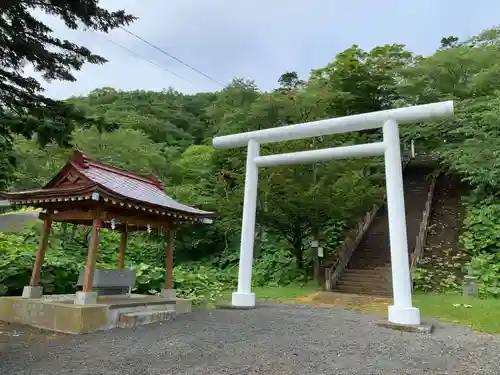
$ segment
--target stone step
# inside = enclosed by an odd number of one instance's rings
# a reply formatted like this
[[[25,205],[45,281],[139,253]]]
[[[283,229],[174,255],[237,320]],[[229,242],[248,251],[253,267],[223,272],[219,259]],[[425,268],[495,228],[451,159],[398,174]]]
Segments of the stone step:
[[[342,273],[333,290],[344,293],[363,294],[371,295],[392,296],[392,279],[389,243],[388,219],[386,206],[382,206],[361,241],[351,258],[346,269]],[[407,167],[403,172],[403,179],[405,202],[405,211],[407,224],[408,252],[412,254],[416,236],[420,228],[420,224],[431,181],[427,176],[432,169],[420,167],[416,168]],[[409,261],[408,268],[412,262],[409,255]]]
[[[356,269],[371,269],[383,267],[389,263],[391,263],[386,259],[382,260],[364,259],[354,258],[356,259],[352,259],[349,263],[349,268]]]
[[[344,270],[343,275],[348,274],[372,275],[391,275],[391,268],[389,267],[376,267],[374,268],[348,268]]]
[[[378,261],[386,262],[390,262],[390,254],[388,253],[386,254],[380,254],[372,256],[369,255],[371,254],[365,254],[353,255],[351,259],[361,260]]]
[[[348,265],[354,269],[364,269],[367,271],[371,271],[375,270],[379,267],[385,265],[385,263],[368,262],[354,261]],[[376,273],[381,274],[385,274],[385,273],[389,274],[391,272],[387,272],[381,271]]]
[[[126,313],[120,314],[117,326],[121,328],[132,328],[141,325],[143,325],[161,321],[167,321],[173,319],[177,313],[173,310],[159,310],[157,311],[145,311]]]

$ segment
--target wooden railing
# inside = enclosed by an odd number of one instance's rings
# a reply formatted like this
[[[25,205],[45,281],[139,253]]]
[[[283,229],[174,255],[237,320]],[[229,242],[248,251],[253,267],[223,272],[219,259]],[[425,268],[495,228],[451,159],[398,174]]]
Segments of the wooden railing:
[[[325,263],[325,290],[331,290],[335,286],[355,251],[379,210],[385,203],[373,206],[372,210],[367,213],[357,224],[355,228],[350,231],[347,236],[335,253],[335,257],[329,259],[329,261]],[[411,155],[404,155],[402,161],[403,171],[408,164],[411,158]],[[386,197],[384,194],[384,202],[386,201]]]
[[[428,231],[428,227],[430,215],[432,209],[432,205],[435,189],[435,187],[438,176],[437,174],[433,175],[431,185],[428,193],[425,207],[423,211],[422,220],[420,224],[419,233],[417,236],[416,241],[415,247],[411,256],[410,272],[410,276],[412,281],[412,288],[413,286],[413,272],[418,265],[418,263],[422,256],[425,247],[426,239]]]
[[[352,255],[371,224],[381,206],[382,205],[374,205],[371,211],[367,213],[357,225],[355,229],[351,230],[336,253],[337,257],[332,259],[330,263],[326,265],[325,272],[325,290],[330,290],[334,287],[348,263]]]

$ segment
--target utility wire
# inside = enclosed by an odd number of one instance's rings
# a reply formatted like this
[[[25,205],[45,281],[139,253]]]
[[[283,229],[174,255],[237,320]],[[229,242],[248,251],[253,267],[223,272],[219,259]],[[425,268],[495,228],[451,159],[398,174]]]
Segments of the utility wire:
[[[221,86],[221,87],[225,87],[225,85],[219,81],[206,74],[190,65],[162,49],[136,34],[121,26],[119,27],[122,29],[130,35],[140,40],[159,51],[173,59],[179,62],[185,66],[207,78],[213,82]]]
[[[116,42],[109,38],[107,38],[109,42],[125,50],[136,57],[145,61],[181,79],[191,84],[200,88],[205,91],[209,92],[211,91],[207,89],[202,86],[199,85],[194,82],[189,80],[170,70],[158,64],[153,61],[146,58],[124,46]]]

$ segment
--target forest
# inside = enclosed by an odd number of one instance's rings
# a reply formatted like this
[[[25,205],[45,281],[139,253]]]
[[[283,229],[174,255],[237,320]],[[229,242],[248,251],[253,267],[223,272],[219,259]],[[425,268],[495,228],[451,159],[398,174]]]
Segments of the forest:
[[[456,175],[471,187],[462,200],[466,213],[461,233],[461,247],[480,282],[480,295],[500,296],[500,153],[497,146],[500,142],[500,29],[490,28],[466,40],[444,36],[438,49],[431,56],[419,56],[400,44],[388,44],[365,50],[355,45],[337,54],[326,66],[313,69],[308,77],[300,77],[294,72],[285,72],[278,78],[274,91],[262,91],[251,81],[236,78],[221,91],[187,95],[170,88],[160,91],[122,91],[107,87],[94,90],[88,96],[68,98],[65,102],[77,115],[93,120],[73,125],[66,140],[59,140],[37,131],[25,132],[12,130],[9,136],[3,136],[0,181],[2,190],[22,190],[41,187],[60,169],[74,149],[82,150],[88,157],[136,172],[156,174],[163,180],[167,194],[184,203],[217,213],[213,224],[184,227],[176,237],[174,283],[181,294],[200,302],[214,300],[225,290],[236,286],[244,180],[245,149],[215,150],[211,144],[213,136],[261,129],[328,118],[446,100],[455,100],[455,116],[449,119],[401,127],[402,147],[407,148],[413,139],[417,153],[433,155],[443,173]],[[347,232],[375,204],[383,201],[385,188],[383,159],[374,158],[336,161],[311,165],[262,169],[260,175],[253,284],[275,286],[307,283],[317,270],[316,251],[310,243],[318,239],[327,257],[333,255]],[[88,240],[84,229],[56,224],[40,279],[47,294],[73,292],[79,271],[84,267]],[[34,225],[20,233],[0,233],[0,294],[18,294],[29,279],[40,228]],[[155,233],[133,235],[127,255],[127,266],[134,265],[138,274],[137,289],[145,294],[160,290],[164,279],[163,262],[166,241]],[[369,142],[381,138],[381,130],[373,130],[263,146],[262,154],[287,152]],[[119,236],[111,231],[102,231],[98,268],[112,268],[116,266]],[[416,289],[452,291],[460,287],[458,283],[430,285],[431,275],[417,280]],[[3,113],[4,121],[13,121]]]

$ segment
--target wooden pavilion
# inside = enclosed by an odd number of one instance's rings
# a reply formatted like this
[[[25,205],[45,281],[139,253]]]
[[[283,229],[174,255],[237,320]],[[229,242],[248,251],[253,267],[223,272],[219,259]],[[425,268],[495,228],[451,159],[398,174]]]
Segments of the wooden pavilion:
[[[29,284],[23,291],[23,298],[41,298],[43,289],[39,286],[40,275],[51,229],[52,222],[61,222],[91,226],[91,232],[82,291],[77,293],[74,304],[96,304],[97,297],[93,290],[94,273],[99,243],[99,232],[101,228],[108,228],[122,232],[119,248],[118,268],[123,270],[128,233],[135,231],[157,231],[168,236],[168,242],[165,259],[166,278],[164,287],[166,291],[173,291],[173,241],[176,230],[183,224],[200,223],[210,223],[213,213],[196,209],[180,203],[165,194],[161,181],[153,177],[146,177],[88,159],[82,152],[75,151],[69,161],[49,183],[41,189],[17,192],[0,192],[0,197],[9,200],[12,205],[30,206],[42,209],[39,217],[44,223],[39,246],[36,253],[36,258]]]

